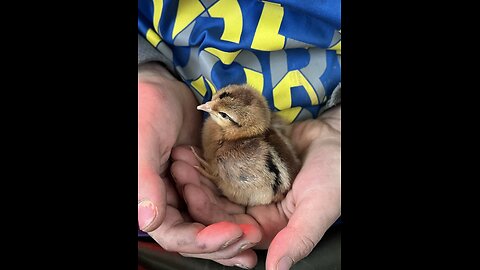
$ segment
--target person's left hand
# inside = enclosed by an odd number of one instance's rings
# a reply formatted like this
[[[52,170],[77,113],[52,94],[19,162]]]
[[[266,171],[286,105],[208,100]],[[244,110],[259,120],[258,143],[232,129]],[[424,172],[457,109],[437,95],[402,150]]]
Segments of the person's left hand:
[[[180,146],[173,149],[172,154],[173,161],[172,172],[179,190],[187,203],[190,215],[196,220],[206,225],[222,221],[228,221],[240,224],[249,224],[260,227],[262,234],[262,239],[254,248],[263,249],[268,248],[266,270],[281,270],[288,269],[295,263],[307,256],[320,240],[329,227],[337,220],[341,213],[340,200],[340,108],[338,107],[327,113],[319,119],[304,121],[293,125],[292,142],[303,161],[303,165],[293,184],[292,188],[281,202],[268,205],[249,207],[245,208],[231,202],[220,194],[212,182],[198,173],[194,166],[200,165],[188,146]]]
[[[256,264],[257,256],[253,250],[248,249],[261,240],[261,232],[255,227],[249,224],[241,225],[228,222],[218,222],[207,226],[193,221],[188,213],[184,202],[175,188],[175,184],[170,176],[171,150],[175,145],[186,144],[197,145],[201,138],[190,134],[199,134],[201,125],[201,113],[196,109],[197,103],[194,95],[185,84],[177,80],[162,66],[157,63],[150,62],[140,65],[138,69],[138,219],[139,229],[145,232],[166,251],[177,252],[187,252],[193,257],[203,257],[208,256],[214,261],[227,266],[239,265],[245,267],[252,267]]]

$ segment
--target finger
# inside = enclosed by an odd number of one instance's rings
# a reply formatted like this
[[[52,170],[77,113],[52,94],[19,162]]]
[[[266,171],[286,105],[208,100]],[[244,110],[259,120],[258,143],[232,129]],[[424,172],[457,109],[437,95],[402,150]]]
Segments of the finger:
[[[185,145],[180,145],[182,146],[177,146],[172,149],[171,157],[175,160],[180,160],[184,161],[192,166],[199,165],[200,165],[199,161],[197,160],[190,147],[191,146]],[[198,148],[199,147],[194,147],[196,152],[201,156],[203,156],[203,151]]]
[[[261,234],[259,230],[255,227],[251,225],[247,224],[241,224],[240,226],[243,232],[243,236],[237,241],[233,243],[229,243],[227,247],[223,248],[218,251],[210,253],[193,254],[185,253],[181,253],[183,256],[200,258],[214,260],[225,259],[229,259],[234,257],[238,255],[242,252],[256,245],[261,239]]]
[[[167,177],[163,178],[161,177],[164,184],[165,184],[166,194],[166,204],[174,207],[178,209],[180,206],[179,198],[178,196],[178,192],[174,185],[174,181],[170,178],[172,177]]]
[[[211,259],[214,261],[223,265],[228,266],[236,266],[240,268],[246,269],[250,269],[254,267],[257,263],[257,256],[255,252],[251,249],[248,249],[231,258],[221,259]],[[195,256],[189,256],[186,254],[180,254],[186,257],[192,257],[206,259],[206,258],[199,257]]]
[[[178,190],[179,188],[179,193],[183,193],[183,186],[187,184],[193,184],[198,186],[205,185],[216,196],[220,196],[219,190],[211,181],[204,177],[200,175],[200,173],[193,167],[189,164],[184,161],[178,160],[179,161],[174,161],[171,167],[171,171],[172,175],[175,180]]]
[[[258,226],[262,229],[262,241],[255,247],[258,249],[267,249],[274,238],[281,229],[285,228],[288,223],[288,218],[285,213],[286,208],[282,205],[286,199],[284,199],[284,201],[273,204],[267,205],[260,205],[252,207],[247,208],[247,212],[245,216],[249,217],[259,224]],[[286,198],[290,196],[291,192],[289,192]]]
[[[206,227],[199,223],[192,223],[184,222],[180,213],[177,209],[167,206],[166,214],[163,224],[156,230],[148,234],[166,250],[170,251],[197,254],[200,253],[208,253],[217,251],[223,247],[226,243],[233,242],[243,236],[243,230],[239,225],[227,222],[216,223]]]
[[[145,169],[139,169],[138,176],[138,223],[140,229],[146,232],[152,231],[158,228],[164,219],[165,215],[166,199],[166,188],[160,176],[151,170]]]
[[[277,234],[271,243],[267,254],[266,265],[266,270],[284,270],[289,269],[295,263],[307,256],[313,249],[323,236],[326,231],[338,217],[339,211],[323,209],[322,205],[331,205],[326,203],[330,198],[324,200],[327,192],[320,190],[315,194],[307,197],[297,204],[296,208],[286,227]]]
[[[179,253],[183,256],[188,257],[192,257],[205,259],[214,260],[226,259],[230,259],[236,256],[247,249],[248,249],[254,246],[254,244],[253,243],[249,243],[246,241],[236,241],[238,242],[228,247],[215,252],[209,253],[201,253],[197,254],[185,253]]]
[[[213,260],[216,261],[216,262],[226,266],[234,266],[245,269],[251,269],[255,267],[257,263],[257,257],[256,253],[252,250],[248,249],[234,257],[229,259],[223,259]]]
[[[182,146],[177,146],[172,149],[172,159],[175,161],[183,161],[190,165],[190,166],[194,167],[198,166],[199,167],[205,167],[203,166],[202,166],[202,162],[197,159],[197,156],[202,159],[203,159],[203,151],[198,148],[198,147],[190,145],[180,145]]]
[[[245,208],[241,206],[232,203],[225,199],[217,201],[217,199],[211,199],[212,195],[208,196],[208,189],[189,184],[184,186],[184,195],[189,212],[192,218],[204,224],[211,224],[217,222],[224,221],[237,222],[232,214],[241,214],[245,213]]]
[[[191,148],[193,147],[198,154],[202,156],[202,151],[198,147],[185,145],[177,147],[172,150],[174,152],[172,155],[174,160],[182,161],[186,163],[191,166],[195,170],[189,170],[199,175],[200,182],[208,187],[216,194],[220,194],[220,192],[215,184],[206,177],[200,174],[198,170],[193,167],[197,166],[202,167],[202,166],[193,153]]]
[[[188,165],[185,162],[181,161],[174,161],[171,166],[170,169],[171,175],[174,182],[174,186],[175,186],[178,193],[184,200],[185,197],[183,191],[183,187],[187,184],[201,185],[200,180],[199,180],[197,175],[190,173],[192,172],[187,172],[184,170],[191,170],[191,168],[187,168]]]

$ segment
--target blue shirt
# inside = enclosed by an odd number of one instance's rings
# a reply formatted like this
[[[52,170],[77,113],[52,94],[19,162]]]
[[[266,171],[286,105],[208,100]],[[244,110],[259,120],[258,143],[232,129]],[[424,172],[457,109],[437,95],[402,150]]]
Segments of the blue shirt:
[[[247,83],[264,95],[271,109],[290,123],[294,121],[317,117],[320,112],[326,108],[334,90],[340,88],[341,78],[341,0],[288,0],[266,1],[239,0],[138,0],[138,32],[169,61],[165,64],[176,72],[191,89],[200,103],[207,102],[221,88],[230,84],[240,84]]]

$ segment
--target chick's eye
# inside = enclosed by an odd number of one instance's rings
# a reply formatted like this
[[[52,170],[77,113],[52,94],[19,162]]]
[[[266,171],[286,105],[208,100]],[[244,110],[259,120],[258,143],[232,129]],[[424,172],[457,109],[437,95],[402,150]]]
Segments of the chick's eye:
[[[227,119],[228,117],[228,115],[227,114],[223,112],[219,112],[219,113],[223,118]]]

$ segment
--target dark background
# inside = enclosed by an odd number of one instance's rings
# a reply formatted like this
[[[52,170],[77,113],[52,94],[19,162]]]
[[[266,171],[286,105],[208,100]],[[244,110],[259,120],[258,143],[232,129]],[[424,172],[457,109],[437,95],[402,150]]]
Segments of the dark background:
[[[3,79],[4,159],[4,212],[5,238],[14,237],[4,245],[12,256],[5,256],[5,261],[20,266],[44,264],[50,268],[69,268],[73,265],[83,268],[135,268],[137,263],[136,180],[137,160],[137,98],[136,3],[76,3],[25,3],[15,7],[6,6],[3,27]],[[464,30],[476,16],[467,14],[468,8],[454,9],[455,3],[420,6],[416,3],[396,2],[367,3],[360,1],[342,1],[342,221],[342,268],[392,269],[429,268],[434,264],[458,268],[469,259],[469,250],[458,240],[472,239],[468,227],[473,213],[466,210],[476,196],[466,195],[478,177],[473,165],[477,152],[475,148],[477,120],[466,118],[475,115],[476,87],[466,85],[477,64],[473,61],[475,33]]]

